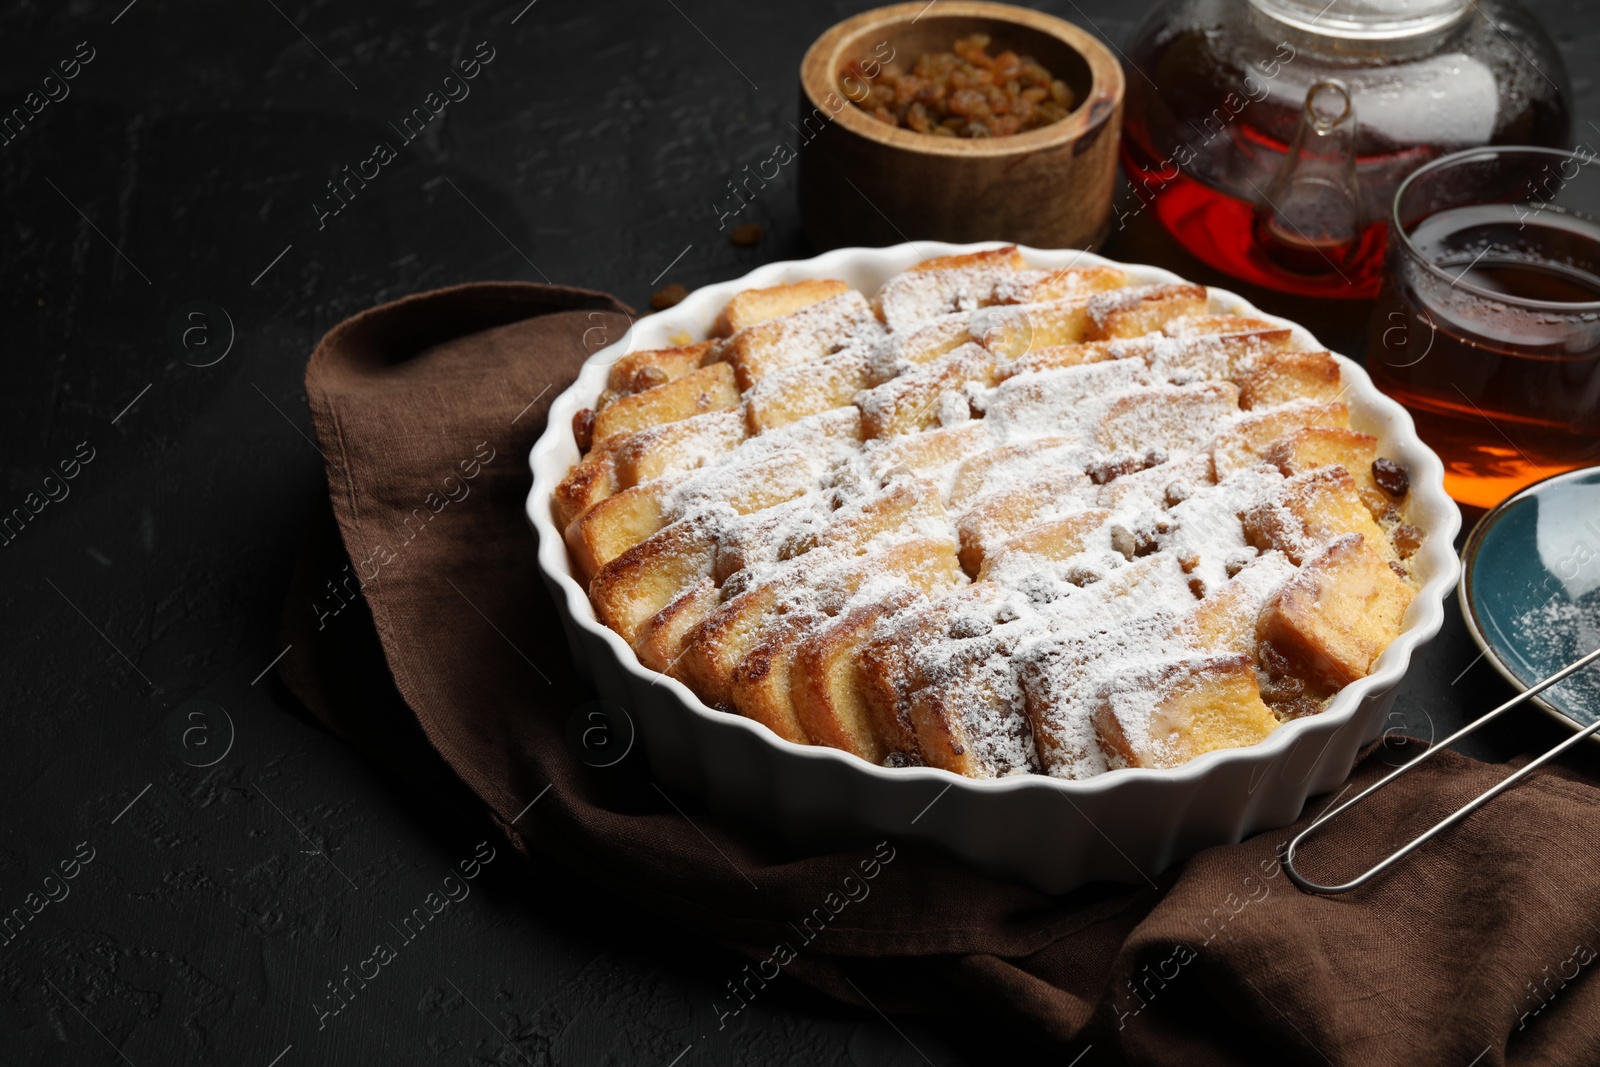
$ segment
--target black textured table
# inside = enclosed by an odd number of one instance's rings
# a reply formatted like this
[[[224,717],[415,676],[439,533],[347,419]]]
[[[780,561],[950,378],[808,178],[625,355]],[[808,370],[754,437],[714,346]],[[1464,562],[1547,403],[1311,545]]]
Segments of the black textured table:
[[[866,3],[744,5],[723,0],[610,2],[215,4],[101,1],[19,6],[0,15],[1,103],[8,113],[36,91],[55,97],[1,143],[4,513],[37,510],[2,535],[0,681],[6,735],[0,770],[0,1063],[163,1064],[885,1064],[992,1062],[995,1036],[969,1020],[882,1019],[778,984],[719,1034],[712,1003],[742,961],[627,911],[565,871],[521,860],[462,804],[426,799],[310,722],[274,680],[279,612],[306,520],[326,488],[300,388],[305,359],[319,335],[352,311],[417,290],[477,279],[551,280],[611,291],[642,308],[658,284],[722,281],[767,261],[805,256],[788,172],[771,182],[739,218],[766,227],[758,247],[733,247],[717,218],[732,176],[768,156],[793,113],[798,59],[817,32]],[[1420,656],[1396,705],[1394,727],[1436,737],[1505,696],[1505,686],[1480,662],[1451,605],[1445,632]],[[1591,133],[1596,25],[1577,0],[1535,3],[1574,71],[1580,137]],[[468,897],[448,901],[355,996],[337,985],[463,861],[478,862]],[[1365,310],[1246,296],[1304,321],[1333,346],[1358,356]],[[1116,234],[1105,252],[1220,282],[1146,227]],[[1054,0],[1039,5],[1121,43],[1145,5]],[[1500,759],[1562,735],[1528,711],[1467,749]],[[452,101],[424,124],[431,92]],[[65,62],[75,78],[44,85]],[[476,76],[445,85],[465,61]]]

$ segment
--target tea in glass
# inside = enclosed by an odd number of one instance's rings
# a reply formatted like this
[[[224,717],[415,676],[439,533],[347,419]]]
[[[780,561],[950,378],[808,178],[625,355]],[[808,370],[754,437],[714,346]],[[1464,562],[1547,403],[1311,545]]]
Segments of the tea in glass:
[[[1377,385],[1409,409],[1421,437],[1445,460],[1447,489],[1459,503],[1490,507],[1534,481],[1600,461],[1600,154],[1586,148],[1573,152],[1535,148],[1489,148],[1453,154],[1421,168],[1402,184],[1395,198],[1385,283],[1371,319],[1367,365]]]

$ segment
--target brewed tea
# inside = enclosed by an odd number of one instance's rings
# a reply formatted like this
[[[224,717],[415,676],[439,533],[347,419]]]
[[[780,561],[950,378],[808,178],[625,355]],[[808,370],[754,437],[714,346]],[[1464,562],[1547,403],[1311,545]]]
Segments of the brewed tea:
[[[1380,297],[1370,328],[1368,367],[1377,385],[1409,408],[1421,437],[1445,460],[1447,490],[1460,502],[1486,508],[1540,478],[1600,461],[1600,224],[1549,205],[1496,203],[1445,208],[1410,227],[1404,259]]]
[[[1372,298],[1381,283],[1386,220],[1397,188],[1414,170],[1448,153],[1490,144],[1567,145],[1570,120],[1569,91],[1559,51],[1520,4],[1499,0],[1164,0],[1154,5],[1129,44],[1123,163],[1139,212],[1148,211],[1194,255],[1234,277],[1280,291],[1340,298]]]

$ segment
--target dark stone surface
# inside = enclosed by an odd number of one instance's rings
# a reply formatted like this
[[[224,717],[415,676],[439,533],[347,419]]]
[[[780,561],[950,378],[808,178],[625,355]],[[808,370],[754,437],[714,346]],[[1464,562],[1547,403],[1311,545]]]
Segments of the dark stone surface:
[[[300,389],[305,358],[321,333],[352,311],[419,289],[483,278],[549,279],[612,291],[643,308],[658,278],[692,287],[806,253],[784,174],[740,218],[767,227],[758,247],[734,248],[716,223],[726,181],[785,135],[800,54],[817,32],[866,4],[613,3],[307,4],[20,3],[0,16],[0,105],[14,107],[84,40],[95,50],[63,101],[50,104],[0,155],[0,297],[6,340],[0,375],[3,510],[16,506],[85,441],[94,459],[0,554],[0,691],[7,737],[0,759],[0,912],[23,906],[58,866],[79,856],[78,874],[0,952],[0,1063],[185,1063],[880,1064],[991,1062],[993,1037],[965,1020],[881,1019],[779,984],[720,1034],[710,1003],[740,964],[727,954],[625,910],[562,870],[520,860],[466,809],[422,795],[309,722],[273,678],[277,619],[304,525],[325,489]],[[1506,694],[1452,614],[1443,635],[1418,660],[1397,705],[1396,726],[1437,737]],[[339,1014],[320,1018],[335,982],[483,840],[498,850],[466,900],[448,907]],[[1597,33],[1578,0],[1536,3],[1573,69],[1581,135],[1596,113],[1590,69]],[[406,145],[392,127],[484,40],[495,52],[470,92]],[[317,223],[327,181],[386,141],[398,152],[345,208]],[[1145,5],[1065,0],[1038,5],[1123,41]],[[1263,298],[1355,355],[1365,309],[1303,307]],[[1562,735],[1529,711],[1468,749],[1498,759]],[[1207,278],[1154,233],[1128,231],[1105,250]],[[196,301],[210,303],[210,335],[178,343]]]

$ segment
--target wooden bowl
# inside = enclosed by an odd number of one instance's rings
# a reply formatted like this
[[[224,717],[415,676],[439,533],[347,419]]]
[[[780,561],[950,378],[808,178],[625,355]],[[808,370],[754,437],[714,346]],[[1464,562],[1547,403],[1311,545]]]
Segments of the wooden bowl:
[[[820,36],[805,55],[801,69],[798,196],[806,234],[818,251],[849,245],[879,246],[920,239],[966,242],[998,239],[1047,248],[1095,248],[1105,236],[1110,221],[1125,83],[1117,59],[1090,34],[1059,18],[1020,7],[972,0],[919,1],[870,10],[841,22]],[[886,124],[850,102],[840,90],[840,78],[851,61],[892,56],[906,67],[924,52],[948,51],[958,38],[978,32],[991,36],[991,54],[1008,48],[1032,57],[1071,87],[1079,106],[1062,121],[1017,135],[972,139],[937,137]]]

